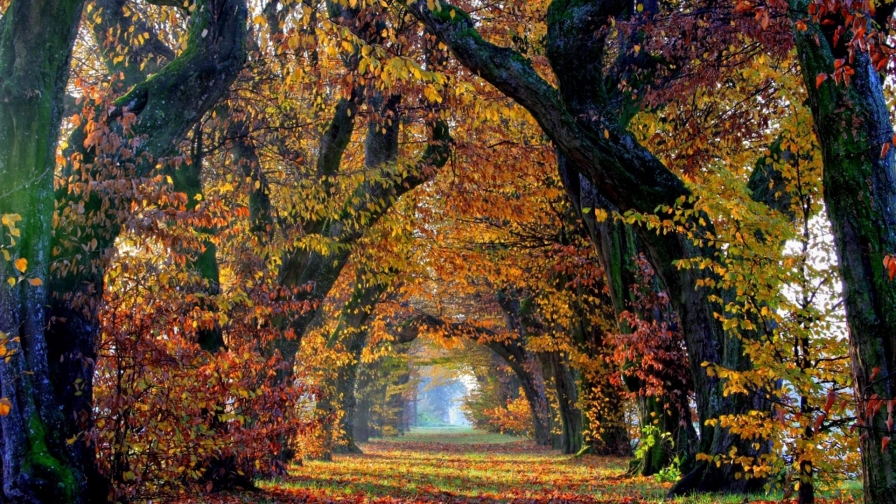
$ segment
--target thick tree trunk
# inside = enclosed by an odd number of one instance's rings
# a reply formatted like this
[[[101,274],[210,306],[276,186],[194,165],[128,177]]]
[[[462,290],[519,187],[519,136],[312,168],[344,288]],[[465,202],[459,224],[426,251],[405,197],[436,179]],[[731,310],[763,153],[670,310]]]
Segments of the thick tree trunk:
[[[336,423],[328,422],[328,449],[334,453],[360,453],[354,438],[354,426],[357,401],[355,391],[361,355],[367,343],[367,322],[372,314],[379,297],[389,288],[389,283],[376,281],[366,278],[364,272],[358,272],[356,283],[350,299],[342,308],[337,326],[329,336],[328,347],[342,347],[349,355],[349,360],[337,369],[331,395],[318,402],[317,408],[319,415],[331,415],[338,419]],[[337,405],[341,411],[336,411]],[[326,455],[325,459],[332,458]]]
[[[587,180],[569,168],[565,159],[561,154],[559,162],[560,174],[570,198],[582,217],[589,235],[597,250],[600,263],[605,273],[605,279],[613,309],[617,317],[617,329],[623,334],[629,334],[632,330],[624,321],[618,318],[622,312],[631,309],[630,303],[634,301],[630,290],[638,281],[634,268],[633,259],[639,255],[636,236],[630,226],[618,221],[597,222],[594,211],[582,212],[583,208],[601,209],[611,213],[614,209],[611,204],[601,197]],[[640,393],[643,385],[640,380],[629,378],[624,380],[629,392],[638,394],[638,404],[639,422],[640,426],[656,425],[663,434],[676,441],[674,451],[666,449],[662,444],[657,443],[646,449],[642,448],[640,459],[634,462],[634,467],[642,476],[649,476],[670,465],[677,456],[685,468],[693,465],[693,458],[697,445],[697,437],[689,418],[684,428],[676,421],[654,421],[672,414],[663,406],[675,402],[670,396],[663,397],[645,396]],[[690,392],[685,384],[666,383],[670,392],[677,389],[683,394]],[[684,405],[684,415],[690,416],[690,408]]]
[[[567,357],[557,352],[538,354],[544,363],[543,368],[550,369],[554,389],[557,395],[558,411],[561,422],[561,440],[559,449],[565,454],[577,454],[584,445],[584,420],[579,404],[576,372],[570,366]]]
[[[893,435],[886,425],[887,407],[875,413],[869,400],[874,395],[885,401],[896,398],[896,309],[896,282],[889,281],[883,262],[885,255],[896,253],[896,170],[894,166],[894,148],[884,153],[883,146],[892,141],[893,131],[880,77],[873,67],[867,54],[858,51],[851,67],[855,72],[849,82],[835,83],[831,77],[818,85],[815,80],[819,74],[833,74],[836,59],[846,57],[847,34],[840,38],[840,47],[833,44],[834,33],[811,23],[806,30],[794,29],[799,60],[815,123],[815,131],[821,146],[824,166],[824,199],[833,230],[838,257],[849,332],[849,341],[855,390],[860,402],[856,410],[861,419],[861,446],[865,502],[896,503],[896,443],[883,450],[882,440]],[[793,2],[794,13],[805,12],[807,2]]]
[[[84,191],[82,186],[93,180],[108,181],[107,164],[97,162],[94,149],[78,154],[79,161],[66,166],[69,186],[56,194],[57,230],[51,246],[59,255],[53,258],[54,273],[49,279],[51,297],[49,301],[50,316],[47,343],[49,359],[53,364],[52,382],[62,402],[61,412],[64,417],[78,419],[76,423],[58,430],[60,436],[74,440],[70,449],[76,453],[84,465],[93,465],[94,448],[82,434],[92,427],[92,381],[99,327],[97,313],[102,300],[105,263],[112,254],[130,201],[128,194],[100,194]],[[244,0],[196,0],[191,14],[186,48],[181,55],[152,77],[137,84],[124,96],[116,101],[116,107],[106,119],[113,123],[126,109],[137,116],[129,135],[146,135],[146,141],[140,143],[133,170],[120,176],[141,177],[151,172],[156,163],[140,160],[139,155],[150,155],[156,159],[175,152],[178,142],[217,101],[241,68],[245,55],[244,46],[247,12]],[[71,145],[82,146],[85,135],[82,129],[73,134]],[[81,245],[88,242],[95,246],[84,249]]]
[[[45,307],[47,299],[46,281],[49,277],[54,200],[53,185],[55,154],[72,49],[83,4],[80,0],[47,1],[35,0],[13,0],[0,19],[0,185],[4,188],[0,203],[3,222],[0,226],[0,248],[4,253],[0,260],[0,338],[8,357],[0,361],[0,390],[9,403],[9,413],[1,419],[2,494],[0,501],[37,503],[44,502],[80,502],[87,499],[88,481],[92,467],[92,454],[82,446],[66,445],[66,433],[80,431],[80,420],[60,411],[60,402],[53,385],[48,362]]]
[[[550,445],[555,449],[552,432],[553,412],[550,411],[550,404],[546,395],[547,380],[553,380],[553,369],[543,355],[534,355],[526,350],[525,345],[527,330],[522,304],[516,292],[509,290],[495,293],[498,303],[504,313],[507,329],[516,335],[514,339],[488,340],[487,346],[507,364],[518,378],[531,412],[535,442],[540,445]],[[536,372],[541,369],[541,376]]]

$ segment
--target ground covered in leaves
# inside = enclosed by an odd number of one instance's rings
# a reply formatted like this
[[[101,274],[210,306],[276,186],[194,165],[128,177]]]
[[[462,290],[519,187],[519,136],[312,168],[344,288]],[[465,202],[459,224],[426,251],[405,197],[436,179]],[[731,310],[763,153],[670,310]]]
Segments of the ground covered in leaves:
[[[215,496],[192,502],[248,503],[296,503],[301,502],[324,503],[458,503],[462,502],[483,503],[501,502],[518,503],[660,503],[671,484],[658,482],[655,478],[629,477],[624,473],[629,461],[623,459],[591,456],[572,457],[539,447],[528,441],[508,436],[482,433],[466,429],[418,429],[403,437],[379,440],[362,445],[363,454],[335,455],[333,462],[307,461],[302,465],[291,467],[289,476],[276,481],[261,482],[259,492]],[[742,496],[698,496],[675,501],[692,504],[715,503],[782,502],[781,493],[746,498]],[[857,501],[848,492],[841,496],[819,501],[831,504]]]

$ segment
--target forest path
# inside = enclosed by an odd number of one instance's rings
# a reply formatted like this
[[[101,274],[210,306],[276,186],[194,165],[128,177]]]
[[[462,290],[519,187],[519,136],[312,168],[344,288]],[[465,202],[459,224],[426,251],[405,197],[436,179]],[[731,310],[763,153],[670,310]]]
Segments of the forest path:
[[[628,459],[608,457],[563,455],[523,439],[464,428],[415,429],[401,437],[378,439],[360,445],[364,454],[336,454],[332,462],[310,461],[290,467],[289,475],[279,480],[259,483],[260,491],[221,495],[200,501],[230,504],[243,503],[481,503],[604,503],[608,504],[661,503],[670,483],[658,483],[655,478],[629,477],[625,475]],[[686,504],[728,504],[781,502],[778,496],[753,497],[701,495],[674,501]],[[851,499],[818,499],[820,503],[856,502]]]
[[[666,489],[651,478],[624,478],[627,459],[585,456],[575,457],[560,454],[520,438],[477,431],[467,428],[418,428],[400,437],[380,439],[362,444],[363,454],[334,455],[333,462],[307,461],[301,466],[291,467],[289,476],[279,481],[263,484],[263,495],[267,502],[369,502],[386,503],[409,502],[477,502],[481,503],[504,502],[526,503],[565,502],[660,502]]]

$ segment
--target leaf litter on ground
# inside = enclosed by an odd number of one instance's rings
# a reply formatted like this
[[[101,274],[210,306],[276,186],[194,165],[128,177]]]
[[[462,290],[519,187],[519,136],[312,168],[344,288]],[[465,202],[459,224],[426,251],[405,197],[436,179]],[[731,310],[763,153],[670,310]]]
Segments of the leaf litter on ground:
[[[411,503],[614,504],[661,503],[672,484],[658,482],[653,478],[628,476],[626,472],[629,460],[617,457],[579,456],[564,455],[526,440],[459,429],[419,429],[403,437],[384,439],[362,444],[363,454],[334,454],[332,462],[312,460],[290,466],[288,475],[274,481],[258,482],[259,490],[255,492],[225,493],[184,501],[192,503],[341,503],[386,504]],[[780,499],[780,493],[754,497],[702,495],[675,501],[694,504],[791,502]],[[838,498],[815,500],[820,504],[856,503],[855,496],[846,495]]]

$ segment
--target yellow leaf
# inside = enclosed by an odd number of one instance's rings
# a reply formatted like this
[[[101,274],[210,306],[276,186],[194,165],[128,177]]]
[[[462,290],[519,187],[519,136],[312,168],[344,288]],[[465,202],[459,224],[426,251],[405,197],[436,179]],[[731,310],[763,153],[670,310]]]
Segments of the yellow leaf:
[[[10,286],[14,287],[16,283],[16,279],[14,277],[10,277],[7,280],[7,282]]]
[[[10,413],[12,406],[11,402],[7,398],[3,397],[5,398],[0,398],[0,416],[6,416]]]
[[[21,273],[25,273],[25,272],[27,268],[27,259],[23,258],[20,258],[15,260],[14,264],[16,269],[18,269]]]
[[[11,259],[10,255],[8,251],[4,249],[2,249],[2,253],[4,258],[6,261],[10,261]]]
[[[21,221],[21,216],[17,214],[3,214],[0,218],[0,223],[5,226],[14,226],[16,222]]]

